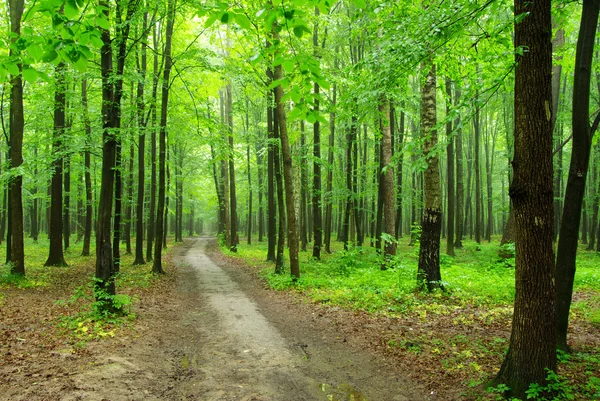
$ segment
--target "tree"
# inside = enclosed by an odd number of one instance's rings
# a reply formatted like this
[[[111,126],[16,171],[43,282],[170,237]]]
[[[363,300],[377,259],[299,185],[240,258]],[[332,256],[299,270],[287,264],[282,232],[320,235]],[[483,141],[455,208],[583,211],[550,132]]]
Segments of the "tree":
[[[395,226],[395,203],[394,182],[393,167],[391,163],[392,157],[392,137],[390,123],[390,105],[388,100],[382,97],[379,104],[380,122],[380,128],[382,135],[381,148],[382,146],[382,163],[384,167],[383,171],[379,172],[383,177],[382,183],[383,185],[384,215],[384,231],[386,235],[384,249],[384,263],[381,269],[385,269],[391,257],[396,255]]]
[[[425,201],[422,225],[421,241],[417,277],[418,285],[430,291],[436,288],[441,288],[440,257],[441,213],[441,192],[439,158],[434,152],[437,141],[437,135],[435,128],[437,122],[436,109],[436,72],[435,63],[427,70],[423,66],[422,71],[428,71],[421,92],[421,122],[424,138],[423,147],[424,155],[427,161],[427,168],[424,174],[425,194]]]
[[[552,124],[550,119],[552,99],[551,82],[552,57],[551,34],[551,1],[530,2],[516,0],[514,4],[514,17],[524,16],[522,21],[515,23],[516,70],[515,75],[515,100],[513,179],[509,191],[514,211],[516,256],[514,313],[509,348],[495,381],[508,385],[512,397],[523,398],[531,383],[545,384],[548,369],[556,371],[555,289],[554,276],[553,226]]]
[[[56,81],[54,108],[53,152],[54,152],[51,192],[50,228],[49,233],[49,255],[44,266],[66,266],[63,251],[63,155],[62,137],[64,136],[65,127],[66,92],[65,73],[65,63],[61,62],[55,69]]]
[[[582,15],[576,53],[573,95],[572,127],[573,137],[572,151],[561,222],[557,250],[556,266],[557,298],[557,311],[556,315],[557,323],[557,348],[564,350],[569,350],[567,342],[567,332],[576,266],[576,256],[580,219],[590,155],[592,134],[600,121],[597,116],[592,129],[589,122],[589,107],[591,68],[600,4],[599,0],[585,0],[583,4]]]
[[[156,237],[152,270],[153,273],[164,274],[162,266],[162,259],[163,237],[166,230],[165,217],[166,177],[166,150],[167,118],[170,82],[170,76],[172,64],[172,58],[171,53],[173,29],[175,17],[175,4],[176,0],[169,0],[167,7],[167,23],[165,37],[165,48],[164,53],[165,61],[163,74],[162,93],[159,142],[159,180],[158,203],[156,219]]]
[[[23,98],[22,64],[17,64],[18,74],[11,74],[10,133],[10,157],[11,175],[9,183],[10,209],[8,213],[10,224],[7,246],[11,250],[7,254],[7,261],[11,261],[11,274],[25,275],[24,247],[22,185],[23,181],[22,174],[17,170],[23,163],[23,143],[24,121]],[[11,41],[16,42],[21,34],[21,19],[23,14],[24,0],[9,0],[10,29],[13,36]],[[11,46],[10,55],[14,56],[14,50]]]
[[[454,219],[455,205],[455,194],[454,171],[454,138],[452,134],[453,129],[450,115],[452,100],[452,81],[447,77],[445,82],[446,92],[446,134],[448,143],[447,148],[447,249],[446,251],[448,255],[455,256],[454,249],[454,231],[455,223]]]

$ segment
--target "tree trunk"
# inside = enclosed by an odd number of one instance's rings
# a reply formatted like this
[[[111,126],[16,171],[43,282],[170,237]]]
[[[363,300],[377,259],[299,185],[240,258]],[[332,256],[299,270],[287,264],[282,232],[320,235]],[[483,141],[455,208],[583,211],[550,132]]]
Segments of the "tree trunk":
[[[70,166],[70,157],[65,154],[63,168],[64,174],[63,179],[64,189],[63,220],[63,226],[62,224],[63,232],[64,250],[66,251],[70,245],[70,224],[71,220],[70,215],[70,208],[71,198],[70,193],[71,189]],[[67,123],[65,128],[68,130],[70,124]]]
[[[437,134],[435,127],[437,123],[436,108],[436,68],[433,64],[428,72],[422,90],[421,121],[424,138],[423,150],[424,156],[427,161],[427,168],[424,173],[425,197],[417,277],[417,283],[422,288],[431,291],[436,288],[442,288],[440,266],[441,207],[442,209],[439,158],[434,152],[437,144]]]
[[[232,99],[232,85],[230,81],[226,87],[226,99],[225,110],[227,121],[227,128],[230,151],[229,158],[229,190],[230,200],[229,204],[231,221],[230,226],[231,231],[230,238],[231,243],[230,250],[233,252],[237,252],[237,244],[239,243],[237,225],[237,201],[235,175],[235,159],[233,133],[233,122]]]
[[[304,121],[300,121],[300,152],[301,162],[299,167],[300,169],[300,209],[299,213],[300,225],[300,251],[306,251],[308,239],[307,226],[308,219],[307,218],[307,192],[308,186],[307,182],[306,161],[306,138]]]
[[[474,158],[475,180],[475,210],[474,233],[476,243],[481,243],[482,221],[482,217],[481,200],[482,198],[481,181],[480,145],[480,138],[481,134],[480,123],[480,110],[479,105],[475,105],[474,130]],[[478,89],[476,89],[475,100],[476,104],[479,100],[479,94]]]
[[[496,379],[496,383],[505,383],[510,389],[510,396],[525,399],[526,391],[532,383],[546,384],[547,368],[556,372],[555,301],[553,237],[552,146],[551,103],[551,71],[552,65],[550,0],[534,3],[515,0],[514,16],[527,14],[523,21],[515,25],[515,47],[526,46],[530,50],[517,58],[515,77],[515,140],[513,165],[514,177],[509,190],[513,205],[516,230],[516,256],[514,312],[509,349]]]
[[[445,83],[447,99],[446,100],[446,135],[448,143],[447,148],[447,221],[447,236],[446,253],[451,256],[455,256],[454,247],[454,232],[455,222],[454,218],[455,206],[454,157],[454,144],[455,140],[453,134],[452,120],[449,117],[451,111],[452,99],[452,83],[450,79],[446,78]]]
[[[66,89],[65,80],[65,65],[63,61],[55,68],[56,80],[56,85],[54,103],[53,153],[55,157],[52,164],[53,168],[51,191],[51,196],[49,242],[49,255],[44,265],[47,266],[66,266],[63,251],[63,221],[62,217],[63,211],[63,158],[62,139],[64,134],[65,128]]]
[[[167,7],[167,22],[165,38],[165,47],[164,54],[165,60],[163,76],[161,112],[159,143],[159,185],[158,202],[156,218],[156,239],[154,249],[154,253],[152,273],[164,274],[161,257],[162,253],[164,232],[166,231],[164,215],[165,211],[166,185],[166,150],[167,118],[169,93],[170,75],[172,63],[171,52],[172,35],[175,16],[175,4],[176,0],[169,0]]]
[[[456,202],[455,235],[454,248],[462,248],[462,238],[464,233],[463,229],[464,211],[464,190],[463,157],[462,133],[460,114],[459,112],[454,122],[455,130],[453,138],[456,152]],[[455,107],[459,107],[460,102],[461,92],[458,84],[455,84],[455,90],[454,103]]]
[[[144,12],[142,27],[143,37],[141,43],[141,54],[139,66],[137,73],[139,77],[137,88],[136,97],[137,116],[139,133],[138,144],[138,167],[137,188],[136,213],[136,241],[134,265],[142,265],[146,263],[143,252],[143,243],[144,235],[143,231],[144,213],[145,183],[145,153],[146,131],[147,122],[145,118],[145,104],[144,97],[145,81],[147,66],[147,45],[146,41],[147,37],[146,29],[147,31],[148,12]]]
[[[404,101],[401,105],[402,109],[400,113],[400,117],[399,132],[397,144],[397,150],[399,153],[396,178],[397,176],[397,197],[396,228],[396,239],[402,238],[403,234],[403,169],[404,151],[403,146],[405,130],[405,120]]]
[[[267,152],[267,234],[268,248],[266,260],[276,262],[276,256],[275,252],[276,244],[276,221],[275,186],[274,179],[275,181],[274,169],[275,165],[274,158],[275,146],[273,142],[275,138],[274,131],[274,125],[277,123],[274,121],[273,100],[272,90],[267,90],[267,131],[268,135]],[[270,83],[272,76],[271,70],[267,70],[267,75]]]
[[[333,179],[334,157],[333,149],[335,145],[335,121],[336,115],[334,111],[330,113],[330,126],[328,156],[328,168],[325,201],[326,205],[325,216],[324,239],[325,250],[327,253],[331,253],[331,235],[333,224],[333,204],[332,183]],[[337,100],[337,84],[334,83],[332,91],[333,91],[332,100],[332,110],[334,110]],[[337,63],[337,57],[336,59],[336,65]]]
[[[591,140],[591,132],[589,122],[589,110],[591,70],[600,3],[596,0],[584,0],[576,53],[573,98],[572,125],[573,138],[571,159],[565,192],[565,197],[557,249],[556,269],[557,297],[557,311],[556,315],[557,329],[557,347],[562,350],[569,350],[567,342],[567,333],[575,272],[576,268],[576,257],[579,227],[583,199],[590,154]]]
[[[279,223],[278,225],[277,244],[275,273],[280,274],[284,273],[283,266],[283,258],[285,242],[286,215],[282,173],[281,170],[279,125],[278,112],[278,108],[273,108],[273,137],[275,141],[273,152],[274,174],[277,186],[277,202]]]
[[[82,81],[81,94],[82,98],[83,118],[86,136],[86,143],[84,153],[85,184],[86,208],[82,256],[90,256],[90,251],[93,215],[92,194],[91,165],[91,149],[90,151],[91,125],[88,111],[87,88],[87,81],[84,77]]]
[[[32,198],[33,196],[31,215],[31,237],[36,244],[38,240],[39,231],[38,220],[39,208],[38,189],[37,182],[34,182],[32,190]],[[38,177],[39,173],[38,168],[38,148],[34,147],[34,154],[35,162],[34,176]],[[1,241],[3,231],[0,231],[0,243]],[[1,159],[0,162],[1,165]]]
[[[293,182],[292,159],[288,137],[286,120],[285,105],[283,100],[284,94],[283,87],[279,84],[275,89],[275,104],[278,112],[279,134],[281,141],[286,199],[287,224],[289,256],[290,260],[290,271],[292,276],[296,279],[300,278],[300,273],[298,255],[298,231],[295,208],[295,200]],[[274,80],[277,81],[283,78],[282,65],[277,65],[274,70]],[[278,33],[274,32],[275,41],[279,39]]]
[[[132,254],[131,241],[131,229],[133,217],[133,212],[132,208],[133,198],[134,174],[134,160],[135,154],[134,150],[133,137],[130,139],[129,154],[129,163],[127,185],[126,207],[125,210],[124,233],[124,239],[126,247],[126,254]]]
[[[382,134],[381,149],[382,147],[382,161],[385,171],[379,171],[382,176],[384,208],[384,231],[386,235],[384,247],[384,261],[381,267],[383,271],[390,265],[392,257],[396,255],[395,226],[395,201],[393,168],[391,163],[392,157],[392,133],[390,127],[390,103],[386,98],[382,97],[379,104],[380,124],[380,130]]]
[[[22,189],[23,177],[20,173],[14,175],[9,182],[10,205],[9,218],[9,231],[7,245],[10,250],[10,254],[7,247],[7,258],[11,263],[11,274],[25,275],[24,252],[23,206],[22,197]],[[24,120],[23,97],[22,66],[18,64],[19,74],[11,77],[10,131],[10,161],[11,170],[19,168],[23,163],[22,151],[23,147]],[[16,41],[20,35],[21,29],[21,19],[23,12],[24,4],[23,0],[9,0],[10,30],[15,36],[12,41]],[[9,53],[13,56],[12,48]]]
[[[320,132],[320,123],[318,117],[313,126],[313,154],[314,158],[313,165],[312,205],[313,231],[314,238],[312,257],[320,260],[322,242],[322,221],[321,198],[322,185],[321,180],[321,161]],[[320,87],[316,81],[314,84],[314,106],[313,110],[315,114],[319,114],[319,105]],[[319,56],[317,50],[319,45],[318,40],[318,22],[315,23],[313,34],[313,44],[315,56]],[[316,21],[318,21],[319,10],[316,6],[315,11]]]

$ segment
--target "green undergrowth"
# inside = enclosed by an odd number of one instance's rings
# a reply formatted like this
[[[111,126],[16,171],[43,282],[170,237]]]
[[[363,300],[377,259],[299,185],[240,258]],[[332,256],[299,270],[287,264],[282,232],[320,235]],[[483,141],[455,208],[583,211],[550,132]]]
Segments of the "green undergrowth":
[[[310,251],[300,252],[301,278],[294,281],[288,274],[280,275],[274,273],[272,263],[265,262],[266,242],[251,245],[239,244],[237,256],[246,259],[251,265],[260,270],[272,288],[279,290],[290,289],[301,292],[316,302],[342,306],[378,314],[397,315],[415,314],[425,318],[428,314],[451,315],[458,311],[485,306],[471,318],[463,313],[456,319],[481,321],[491,323],[498,317],[510,315],[514,294],[514,258],[504,260],[498,256],[499,247],[497,242],[479,244],[465,239],[463,248],[455,250],[456,256],[452,257],[442,253],[440,258],[444,291],[437,292],[432,295],[417,292],[416,275],[418,259],[418,247],[408,246],[408,238],[399,240],[397,255],[386,270],[381,270],[381,258],[371,246],[354,247],[345,252],[339,243],[334,244],[337,249],[331,254],[322,253],[321,261],[313,259]],[[600,259],[596,253],[581,252],[575,282],[575,290],[579,295],[575,296],[574,309],[575,315],[594,322],[600,320],[600,270],[596,267]]]

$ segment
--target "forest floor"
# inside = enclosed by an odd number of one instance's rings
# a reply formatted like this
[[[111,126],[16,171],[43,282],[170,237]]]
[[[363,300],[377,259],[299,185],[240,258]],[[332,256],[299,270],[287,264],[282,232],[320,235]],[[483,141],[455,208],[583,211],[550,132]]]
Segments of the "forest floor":
[[[134,296],[133,310],[135,319],[121,321],[115,326],[98,324],[77,314],[77,308],[86,301],[85,290],[93,264],[91,260],[77,268],[57,269],[44,279],[47,285],[6,286],[0,289],[0,400],[243,400],[254,401],[338,400],[405,401],[458,399],[459,395],[450,388],[442,388],[439,393],[416,383],[414,373],[416,366],[398,363],[398,359],[381,347],[381,333],[399,329],[386,320],[370,318],[365,314],[346,311],[341,308],[310,303],[296,293],[267,290],[265,283],[242,260],[221,255],[214,239],[190,239],[170,249],[167,274],[163,279],[148,278],[153,284],[132,292],[125,284],[121,290]],[[71,302],[55,302],[70,298]]]

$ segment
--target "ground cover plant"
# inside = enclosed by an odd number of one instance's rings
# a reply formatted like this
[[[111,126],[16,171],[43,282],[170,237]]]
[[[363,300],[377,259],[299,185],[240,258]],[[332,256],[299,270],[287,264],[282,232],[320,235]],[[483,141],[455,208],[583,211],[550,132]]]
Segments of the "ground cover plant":
[[[415,281],[418,258],[418,246],[409,246],[407,238],[398,241],[398,252],[389,269],[381,270],[381,257],[371,246],[351,247],[345,252],[341,244],[336,243],[332,254],[321,254],[321,260],[313,259],[310,252],[300,252],[303,274],[297,281],[286,275],[275,274],[271,263],[265,261],[266,243],[239,244],[236,258],[242,258],[276,290],[292,292],[313,303],[334,307],[340,307],[367,314],[374,319],[390,319],[390,329],[380,332],[380,343],[402,363],[414,368],[413,376],[430,388],[445,389],[456,387],[455,395],[465,399],[501,399],[502,387],[491,387],[485,392],[486,385],[497,372],[508,346],[514,296],[514,259],[499,258],[499,237],[490,243],[465,240],[463,249],[456,249],[456,257],[441,255],[444,289],[428,295],[417,290]],[[597,400],[600,396],[600,320],[600,270],[596,267],[600,257],[596,252],[579,251],[570,336],[574,354],[559,353],[559,372],[549,372],[548,388],[532,385],[527,399],[582,400]]]

